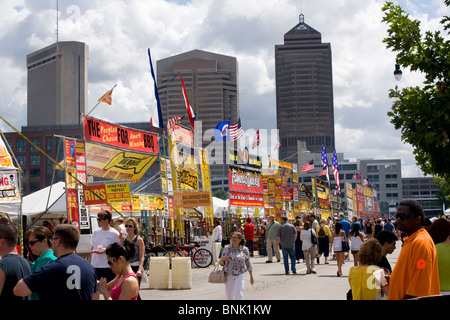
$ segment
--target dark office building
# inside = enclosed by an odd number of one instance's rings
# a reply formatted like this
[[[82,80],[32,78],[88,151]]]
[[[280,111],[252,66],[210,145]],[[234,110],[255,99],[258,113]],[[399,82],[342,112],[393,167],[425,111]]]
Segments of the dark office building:
[[[238,87],[238,67],[237,58],[199,50],[194,50],[157,61],[157,73],[158,93],[160,98],[165,126],[169,119],[177,115],[182,116],[186,114],[186,107],[181,88],[181,83],[179,77],[173,79],[179,72],[182,76],[189,102],[196,115],[196,120],[202,121],[201,143],[198,147],[210,146],[215,144],[214,129],[220,121],[229,120],[233,123],[237,121],[239,114]],[[212,189],[227,189],[228,179],[228,166],[221,164],[210,164]],[[226,161],[225,142],[218,142],[215,151],[223,151],[222,163]],[[181,123],[188,128],[192,128],[187,114]],[[196,135],[201,134],[197,130]],[[214,156],[219,159],[218,154]]]
[[[332,56],[330,43],[322,43],[321,34],[310,26],[304,23],[304,18],[301,14],[299,23],[284,35],[284,44],[275,46],[276,95],[277,111],[277,124],[281,145],[279,158],[283,159],[297,153],[297,140],[305,141],[308,151],[319,154],[324,143],[328,152],[333,152],[335,148],[333,96],[332,69]],[[289,161],[295,162],[297,157],[291,157]]]

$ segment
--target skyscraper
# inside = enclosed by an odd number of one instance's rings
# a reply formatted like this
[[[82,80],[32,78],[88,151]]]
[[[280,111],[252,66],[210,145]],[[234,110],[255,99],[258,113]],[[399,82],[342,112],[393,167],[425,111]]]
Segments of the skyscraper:
[[[193,50],[157,61],[157,76],[158,92],[161,103],[163,117],[165,127],[169,119],[178,115],[182,116],[186,114],[186,106],[182,93],[180,79],[174,78],[179,72],[182,76],[189,102],[198,120],[202,122],[201,138],[208,129],[210,134],[202,141],[202,148],[215,143],[213,130],[221,120],[231,120],[232,123],[237,121],[239,116],[238,81],[238,67],[237,58],[199,50]],[[210,168],[213,188],[224,188],[228,181],[228,167],[222,164],[212,164]],[[225,142],[218,142],[216,151],[223,149],[222,162],[226,161]],[[183,124],[190,128],[189,119],[187,115],[183,118]],[[197,136],[201,132],[196,132]]]
[[[32,127],[36,126],[73,125],[81,124],[80,113],[86,113],[88,97],[87,93],[88,79],[88,59],[89,51],[88,46],[84,43],[71,41],[69,42],[58,42],[32,53],[27,56],[27,63],[28,75],[27,84],[28,88],[27,97],[27,126]]]
[[[284,35],[284,44],[275,46],[276,95],[277,113],[277,124],[281,145],[279,159],[290,157],[289,161],[296,162],[297,140],[306,142],[306,146],[309,151],[315,153],[320,153],[322,145],[325,144],[328,153],[335,149],[332,70],[332,57],[330,43],[322,43],[321,34],[304,22],[304,17],[301,13],[298,24]]]

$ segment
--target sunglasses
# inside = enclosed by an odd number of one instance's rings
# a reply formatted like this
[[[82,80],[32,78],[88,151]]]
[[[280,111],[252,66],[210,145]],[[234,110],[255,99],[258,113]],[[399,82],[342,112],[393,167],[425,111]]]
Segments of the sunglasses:
[[[131,225],[125,225],[126,228],[132,228],[135,226]]]
[[[399,219],[403,221],[407,220],[413,217],[411,214],[401,213],[396,214],[396,219]]]
[[[43,240],[36,240],[34,241],[28,241],[29,245],[32,246],[38,242],[41,242]]]
[[[109,266],[110,266],[119,259],[115,258],[114,259],[110,261],[108,260],[107,262]]]

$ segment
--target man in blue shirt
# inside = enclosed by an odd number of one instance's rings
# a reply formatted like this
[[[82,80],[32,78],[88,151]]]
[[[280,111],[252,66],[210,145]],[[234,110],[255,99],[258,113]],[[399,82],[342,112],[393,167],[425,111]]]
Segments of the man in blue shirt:
[[[85,259],[77,255],[75,251],[79,241],[79,230],[70,224],[63,224],[55,227],[52,242],[52,248],[55,255],[58,259],[44,266],[36,272],[29,275],[18,282],[14,289],[15,296],[27,296],[34,292],[38,293],[41,300],[91,300],[93,295],[98,290],[95,268]]]
[[[344,215],[342,212],[339,216],[340,220],[339,221],[341,222],[342,226],[342,230],[345,232],[346,236],[346,241],[349,242],[349,234],[351,227],[351,225],[349,221],[345,219]],[[348,259],[349,255],[347,251],[345,259]]]
[[[390,217],[384,225],[384,230],[391,232],[394,232],[394,226],[391,222],[391,221]]]

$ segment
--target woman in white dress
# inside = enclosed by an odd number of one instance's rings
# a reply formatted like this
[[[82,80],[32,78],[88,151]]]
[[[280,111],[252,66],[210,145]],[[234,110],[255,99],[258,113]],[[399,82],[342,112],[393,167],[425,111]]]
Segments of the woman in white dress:
[[[343,274],[342,271],[342,267],[344,259],[344,252],[342,248],[342,241],[347,241],[345,233],[342,229],[342,224],[338,220],[335,224],[334,230],[332,233],[332,238],[331,242],[333,246],[333,251],[336,257],[338,269],[337,272],[337,276],[341,276]]]

